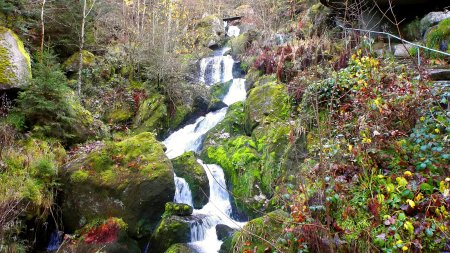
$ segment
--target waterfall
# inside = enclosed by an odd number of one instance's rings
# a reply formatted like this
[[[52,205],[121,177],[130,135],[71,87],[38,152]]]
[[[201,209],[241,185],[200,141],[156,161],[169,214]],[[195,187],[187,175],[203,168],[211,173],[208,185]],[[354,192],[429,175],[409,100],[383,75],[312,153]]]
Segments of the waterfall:
[[[175,180],[176,190],[174,200],[174,202],[179,203],[184,203],[193,206],[193,200],[191,191],[188,184],[184,178],[180,178],[175,175],[174,180]]]
[[[228,28],[227,35],[230,37],[235,37],[239,36],[240,32],[240,31],[239,27],[235,26],[229,26]]]
[[[208,178],[210,190],[209,202],[203,208],[194,210],[192,215],[193,219],[190,223],[191,235],[191,241],[190,245],[200,252],[205,253],[218,252],[222,243],[217,237],[215,226],[218,224],[224,224],[237,229],[241,228],[245,224],[233,220],[231,217],[232,211],[229,194],[226,185],[225,176],[223,170],[219,165],[211,164],[205,164],[200,159],[196,161],[204,168]],[[200,81],[208,85],[220,82],[226,82],[232,80],[230,88],[222,101],[229,106],[234,103],[246,100],[245,79],[238,78],[234,79],[233,74],[233,66],[235,62],[231,55],[226,55],[230,48],[225,48],[215,51],[214,56],[205,58],[200,61],[200,69],[199,77]],[[166,155],[171,159],[175,158],[189,151],[200,152],[201,143],[205,134],[224,119],[228,107],[209,113],[203,117],[199,117],[194,123],[186,126],[171,135],[163,142],[167,148]],[[187,181],[175,175],[175,179],[176,191],[174,201],[178,203],[185,203],[192,206],[192,195]],[[240,31],[238,27],[229,26],[228,31],[228,36],[238,36]]]

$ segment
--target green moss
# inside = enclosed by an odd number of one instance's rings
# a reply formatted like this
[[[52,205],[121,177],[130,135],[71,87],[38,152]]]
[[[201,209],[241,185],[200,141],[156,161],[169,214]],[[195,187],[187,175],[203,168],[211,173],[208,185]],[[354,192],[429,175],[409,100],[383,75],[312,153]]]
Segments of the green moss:
[[[446,44],[447,43],[450,43],[448,40],[449,40],[450,36],[450,18],[449,18],[442,21],[426,35],[426,42],[427,46],[432,48],[439,49],[440,49],[440,45],[443,41],[447,40]],[[447,52],[450,52],[450,48],[448,48]],[[435,55],[438,56],[440,55]]]
[[[80,53],[79,51],[71,56],[63,63],[62,67],[67,71],[78,71],[79,67]],[[95,62],[95,55],[88,51],[84,50],[81,53],[83,57],[83,64],[82,62],[83,67],[88,66],[92,66]]]
[[[191,111],[189,107],[184,105],[176,105],[175,114],[172,116],[168,118],[168,125],[169,129],[175,129],[184,121],[186,117]]]
[[[231,47],[232,53],[234,55],[240,55],[244,54],[248,46],[249,46],[250,40],[248,33],[243,33],[236,37],[234,37],[228,42],[230,47]]]
[[[225,97],[229,90],[230,86],[231,86],[233,81],[231,79],[230,81],[223,83],[217,83],[213,85],[210,87],[210,91],[212,99],[216,99],[221,100]]]
[[[149,132],[162,133],[164,129],[164,122],[166,122],[167,116],[167,108],[165,104],[165,100],[164,96],[158,94],[154,94],[148,99],[143,102],[140,106],[139,110],[135,119],[134,126],[136,132]]]
[[[270,82],[263,85],[253,88],[250,92],[245,105],[245,111],[247,118],[246,126],[251,130],[259,124],[265,124],[286,119],[289,117],[291,110],[290,100],[285,86],[276,82]]]
[[[0,46],[0,84],[5,85],[10,83],[12,77],[14,77],[14,73],[11,70],[11,64],[9,60],[9,52],[6,48],[1,45]]]
[[[70,176],[72,182],[77,183],[81,183],[87,180],[89,176],[89,173],[86,171],[82,170],[78,170],[72,174],[71,177]]]
[[[166,217],[168,217],[172,215],[184,216],[188,216],[192,214],[193,210],[194,209],[190,206],[186,204],[181,203],[168,202],[165,206],[165,212],[163,216]]]
[[[232,239],[231,245],[232,243],[233,252],[241,252],[247,250],[252,250],[256,248],[258,253],[265,252],[265,248],[273,248],[267,242],[275,243],[277,248],[286,250],[284,252],[291,252],[286,249],[286,245],[279,239],[284,233],[283,223],[288,220],[289,214],[281,210],[277,210],[259,218],[249,221],[240,232],[235,233]]]
[[[164,252],[172,245],[176,243],[186,243],[190,242],[190,226],[189,222],[181,217],[175,216],[171,216],[163,218],[153,234],[151,239],[152,245],[152,250],[155,252]]]
[[[125,122],[131,120],[134,115],[133,109],[131,107],[128,103],[120,101],[113,104],[112,108],[109,111],[106,116],[106,121],[112,123],[118,123]]]
[[[188,183],[190,187],[192,194],[194,207],[198,209],[202,208],[208,201],[209,191],[209,183],[206,172],[201,165],[197,162],[193,151],[184,154],[172,160],[173,165],[175,173],[180,177],[184,178]]]
[[[164,252],[167,253],[195,253],[196,251],[191,249],[187,244],[182,244],[178,243],[173,245],[168,249]]]

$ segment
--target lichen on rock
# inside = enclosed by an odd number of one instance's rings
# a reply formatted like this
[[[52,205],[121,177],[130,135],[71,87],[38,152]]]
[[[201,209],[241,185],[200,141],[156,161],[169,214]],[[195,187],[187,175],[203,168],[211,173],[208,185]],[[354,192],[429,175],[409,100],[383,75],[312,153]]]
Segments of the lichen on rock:
[[[31,78],[31,61],[30,56],[24,47],[23,43],[20,39],[15,33],[8,29],[0,26],[0,90],[15,88],[22,88],[27,85]]]

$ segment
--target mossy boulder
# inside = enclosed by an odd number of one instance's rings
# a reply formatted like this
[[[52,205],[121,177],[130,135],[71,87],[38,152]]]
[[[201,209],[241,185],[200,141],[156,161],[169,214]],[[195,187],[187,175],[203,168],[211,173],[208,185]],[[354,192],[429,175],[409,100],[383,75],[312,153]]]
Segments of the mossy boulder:
[[[135,237],[147,236],[164,212],[166,203],[173,200],[175,189],[172,165],[163,150],[163,146],[156,141],[154,134],[150,133],[142,133],[119,142],[108,142],[103,147],[88,154],[82,155],[68,164],[62,171],[63,185],[63,203],[62,208],[65,228],[69,231],[75,231],[91,221],[98,218],[117,217],[123,219],[128,225],[129,234]]]
[[[251,90],[245,104],[245,112],[247,119],[246,124],[251,130],[260,124],[266,124],[271,122],[283,120],[289,117],[291,107],[287,89],[284,85],[275,81],[267,83],[266,84],[257,86]]]
[[[151,238],[150,247],[152,251],[157,253],[161,252],[165,252],[172,245],[178,243],[189,243],[191,240],[191,224],[194,218],[192,217],[185,217],[172,215],[163,218],[155,230]]]
[[[225,141],[231,137],[233,137],[246,134],[245,129],[243,122],[245,121],[244,108],[244,102],[237,102],[229,107],[224,119],[207,133],[203,142],[203,150],[205,151],[211,146],[220,146],[224,140]]]
[[[196,27],[194,31],[194,35],[196,38],[196,43],[200,45],[205,47],[214,48],[219,47],[223,40],[225,36],[225,29],[223,23],[221,19],[214,15],[209,15],[205,17],[198,21]]]
[[[167,109],[164,96],[158,94],[154,94],[149,98],[147,99],[140,105],[139,110],[135,119],[133,127],[134,127],[136,132],[154,132],[160,134],[164,131],[165,125],[167,118]]]
[[[265,251],[266,248],[272,248],[272,245],[267,244],[267,242],[272,242],[276,245],[278,249],[285,249],[286,245],[283,244],[283,240],[278,239],[283,235],[284,231],[283,225],[289,218],[289,214],[281,210],[277,210],[263,216],[250,221],[245,225],[241,231],[235,233],[232,240],[232,248],[233,252],[249,250],[252,251],[256,248],[258,253],[266,252]],[[263,240],[259,238],[265,238]],[[255,234],[259,237],[254,236]]]
[[[105,121],[108,123],[122,123],[130,121],[133,118],[134,114],[134,110],[133,105],[124,101],[115,101],[112,105],[107,111],[106,115],[105,116]]]
[[[257,34],[255,31],[252,30],[245,33],[243,33],[238,36],[231,38],[228,43],[231,48],[231,54],[236,57],[245,53],[247,48],[249,47],[252,41],[256,38]]]
[[[194,152],[190,151],[172,160],[174,170],[178,177],[184,178],[188,183],[192,193],[194,208],[200,209],[208,203],[208,199],[210,192],[209,185],[209,181],[206,173],[203,167],[197,162]]]
[[[0,26],[0,90],[5,90],[13,88],[22,88],[26,86],[32,77],[30,56],[24,47],[23,43],[17,35],[9,29]]]
[[[427,46],[433,48],[446,52],[450,52],[450,18],[447,18],[439,23],[438,25],[432,28],[427,32],[426,37],[426,42]],[[436,54],[437,57],[441,56]],[[434,55],[434,52],[430,54]]]
[[[165,211],[164,216],[169,216],[173,215],[182,216],[188,216],[192,214],[193,212],[193,208],[190,206],[186,204],[181,203],[167,202],[165,206]]]
[[[96,220],[87,225],[80,230],[81,235],[79,239],[67,241],[62,244],[59,252],[75,253],[94,252],[117,253],[141,253],[138,244],[135,240],[131,239],[127,233],[127,224],[122,219],[116,218],[109,218],[105,220]]]
[[[71,56],[64,62],[62,66],[65,71],[68,72],[77,72],[79,69],[80,52],[77,52]],[[96,60],[95,55],[90,52],[86,50],[81,51],[81,52],[83,60],[82,65],[84,67],[90,67],[94,65]]]
[[[173,245],[170,248],[165,251],[165,253],[196,253],[197,251],[187,244],[178,243]]]

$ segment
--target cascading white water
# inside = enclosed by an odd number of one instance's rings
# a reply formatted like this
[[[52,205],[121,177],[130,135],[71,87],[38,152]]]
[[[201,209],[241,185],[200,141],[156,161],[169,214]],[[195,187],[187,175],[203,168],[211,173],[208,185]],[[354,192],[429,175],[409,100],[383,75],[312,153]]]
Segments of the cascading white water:
[[[175,179],[176,190],[174,200],[174,202],[179,203],[184,203],[193,206],[193,200],[191,191],[188,184],[184,178],[178,177],[175,174],[174,181]]]
[[[220,166],[213,164],[204,164],[202,160],[198,160],[205,170],[208,177],[210,188],[209,202],[201,209],[194,210],[193,215],[196,219],[190,224],[191,232],[191,241],[190,245],[200,252],[209,253],[214,252],[218,252],[222,243],[217,238],[215,227],[218,224],[224,224],[234,228],[240,228],[244,225],[230,218],[232,211],[229,194],[226,188],[226,183],[223,170]],[[226,48],[217,51],[215,56],[202,59],[200,63],[200,80],[208,85],[219,82],[233,81],[228,92],[222,101],[229,106],[236,102],[245,100],[246,96],[245,83],[245,79],[233,79],[233,66],[235,62],[230,55],[224,56],[230,49]],[[217,111],[209,113],[203,117],[198,118],[193,124],[188,125],[171,135],[163,142],[167,148],[166,155],[171,159],[175,158],[188,151],[199,151],[203,136],[211,129],[224,119],[228,108],[224,108]],[[178,203],[185,203],[192,206],[192,194],[186,181],[182,178],[175,176],[176,191],[174,201]],[[233,29],[233,34],[239,35],[239,30]]]
[[[229,91],[225,97],[224,96],[223,102],[228,105],[228,106],[240,101],[244,101],[246,99],[245,80],[246,79],[237,78],[239,79],[234,79]]]
[[[227,35],[230,37],[235,37],[239,36],[240,32],[240,28],[236,26],[229,26],[228,28]]]
[[[166,155],[171,159],[175,158],[181,155],[186,152],[191,151],[197,151],[201,145],[202,136],[206,133],[221,121],[222,121],[226,114],[228,108],[221,108],[223,109],[213,112],[209,113],[203,117],[198,118],[195,123],[188,125],[169,136],[163,143],[167,148]]]
[[[219,51],[219,55],[214,56],[201,59],[200,64],[200,75],[199,77],[200,81],[208,85],[214,84],[220,82],[227,82],[233,79],[233,67],[234,61],[231,55],[225,55],[231,48],[224,48]]]

